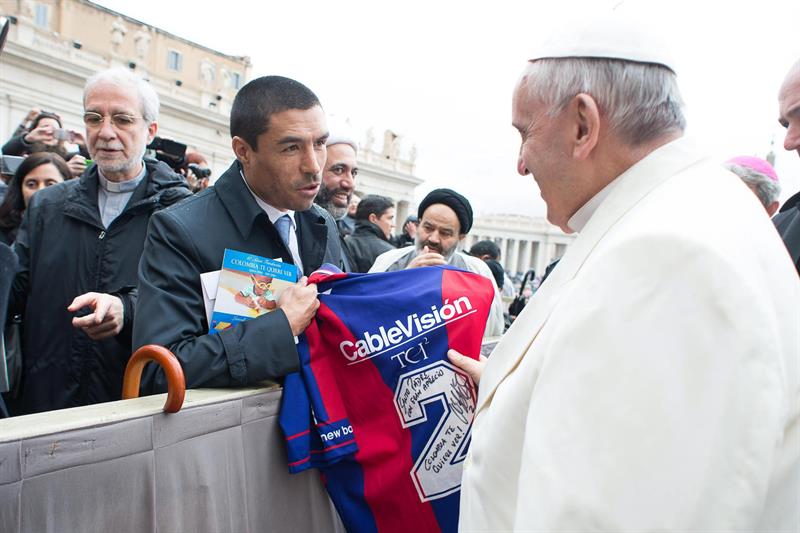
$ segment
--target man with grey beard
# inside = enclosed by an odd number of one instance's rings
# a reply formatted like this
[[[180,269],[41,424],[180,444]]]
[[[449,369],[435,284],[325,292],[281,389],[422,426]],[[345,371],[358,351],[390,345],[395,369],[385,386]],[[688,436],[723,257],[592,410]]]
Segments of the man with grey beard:
[[[348,208],[355,191],[355,180],[358,173],[357,160],[357,142],[343,131],[333,131],[327,142],[327,150],[328,156],[322,175],[322,183],[318,194],[314,201],[318,205],[327,211],[334,218],[339,233],[345,271],[351,271],[354,261],[343,241],[344,237],[354,231],[344,220],[348,213]]]
[[[12,408],[13,414],[26,414],[120,399],[123,373],[131,351],[131,334],[137,295],[137,270],[151,213],[191,195],[184,180],[163,163],[143,159],[146,146],[157,133],[159,99],[152,86],[126,69],[113,69],[93,75],[86,83],[83,98],[87,146],[93,162],[80,177],[39,191],[30,201],[15,245],[21,268],[15,279],[10,312],[23,315],[24,351],[22,390]]]
[[[418,212],[419,223],[414,245],[386,252],[377,257],[369,272],[381,272],[428,266],[449,265],[480,274],[491,280],[495,288],[495,296],[485,332],[486,338],[502,334],[504,325],[502,304],[493,274],[487,265],[481,260],[456,250],[471,228],[473,220],[473,214],[470,202],[462,195],[450,189],[442,188],[430,192],[419,205]]]
[[[317,204],[329,212],[334,219],[338,222],[347,215],[348,207],[355,190],[355,181],[358,173],[357,160],[357,143],[348,136],[339,135],[334,131],[329,139],[327,144],[328,158],[322,176],[322,186],[315,200]]]

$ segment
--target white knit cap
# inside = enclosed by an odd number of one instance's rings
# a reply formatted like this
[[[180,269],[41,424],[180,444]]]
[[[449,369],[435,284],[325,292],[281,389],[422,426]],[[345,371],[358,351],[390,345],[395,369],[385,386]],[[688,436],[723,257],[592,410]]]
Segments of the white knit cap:
[[[648,21],[638,20],[617,12],[611,12],[594,16],[578,23],[572,21],[567,25],[555,29],[539,46],[535,47],[530,61],[553,58],[605,58],[658,64],[676,72],[674,59],[661,36],[661,30],[654,28]]]
[[[334,116],[329,116],[327,121],[329,126],[329,136],[327,142],[327,146],[331,146],[337,144],[347,144],[351,146],[357,154],[358,150],[358,146],[357,137],[354,132],[352,127],[348,122],[341,120]]]

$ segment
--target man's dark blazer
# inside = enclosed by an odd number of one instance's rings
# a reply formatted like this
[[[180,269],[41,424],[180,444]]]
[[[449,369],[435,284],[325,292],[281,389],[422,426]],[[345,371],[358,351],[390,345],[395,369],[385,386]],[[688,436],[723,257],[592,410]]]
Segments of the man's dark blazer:
[[[787,247],[792,260],[800,275],[800,191],[786,201],[782,207],[779,214],[775,215],[772,220]]]
[[[133,350],[147,344],[162,345],[171,350],[180,360],[185,375],[187,388],[242,386],[285,375],[298,369],[298,358],[290,326],[283,312],[279,309],[212,335],[208,333],[200,274],[220,269],[225,248],[294,263],[293,258],[264,211],[259,207],[240,175],[240,166],[237,160],[212,187],[152,216],[139,268],[139,295],[133,333]],[[308,275],[325,262],[342,267],[342,255],[337,227],[331,216],[322,208],[312,204],[311,209],[295,213],[299,249],[303,264],[304,274]],[[142,379],[142,393],[162,392],[167,389],[163,372],[154,365],[148,365]]]

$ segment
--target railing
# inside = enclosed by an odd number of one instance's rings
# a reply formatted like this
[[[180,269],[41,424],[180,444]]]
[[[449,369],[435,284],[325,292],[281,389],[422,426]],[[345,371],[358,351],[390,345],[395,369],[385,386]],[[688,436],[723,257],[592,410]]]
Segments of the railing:
[[[151,532],[156,531],[235,532],[344,532],[317,473],[311,470],[298,475],[289,475],[283,438],[277,421],[282,391],[276,384],[241,389],[203,389],[184,391],[182,387],[170,387],[170,393],[0,420],[0,529],[3,533],[78,531]],[[129,363],[126,396],[136,396],[141,368],[153,357],[166,364],[168,378],[177,386],[180,366],[168,351],[155,346],[134,355]]]

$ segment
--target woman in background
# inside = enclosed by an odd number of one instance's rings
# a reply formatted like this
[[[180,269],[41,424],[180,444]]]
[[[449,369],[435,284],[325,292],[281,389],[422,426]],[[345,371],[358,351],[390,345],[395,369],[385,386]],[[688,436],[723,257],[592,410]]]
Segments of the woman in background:
[[[62,157],[55,153],[47,152],[39,152],[31,155],[23,160],[9,184],[7,193],[0,207],[0,240],[9,245],[13,244],[25,210],[34,194],[41,189],[70,179],[72,176],[66,163]]]

